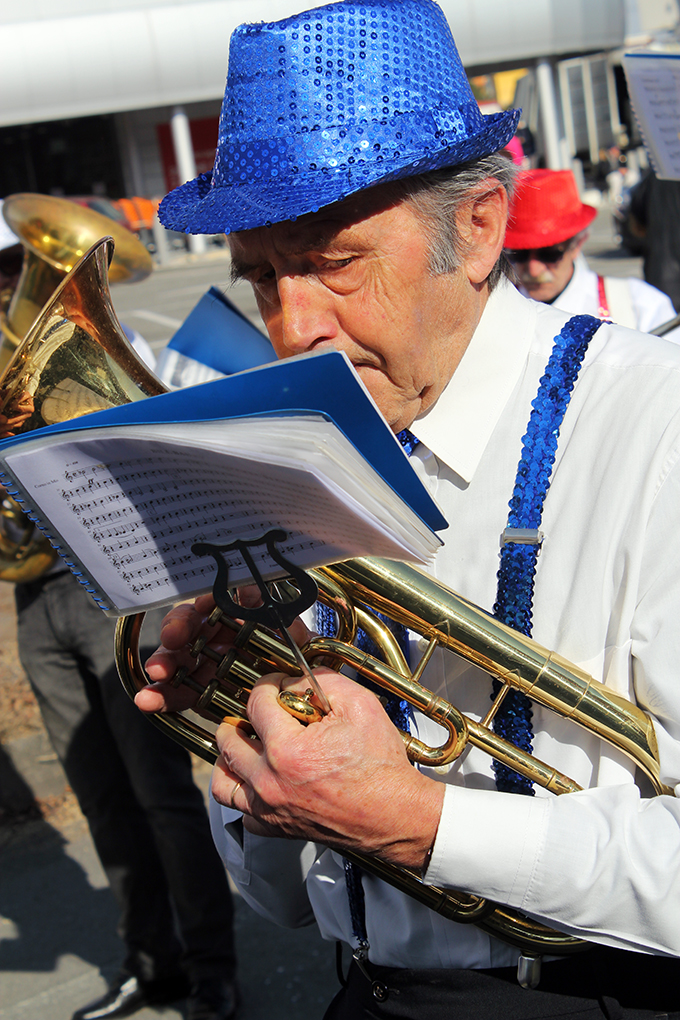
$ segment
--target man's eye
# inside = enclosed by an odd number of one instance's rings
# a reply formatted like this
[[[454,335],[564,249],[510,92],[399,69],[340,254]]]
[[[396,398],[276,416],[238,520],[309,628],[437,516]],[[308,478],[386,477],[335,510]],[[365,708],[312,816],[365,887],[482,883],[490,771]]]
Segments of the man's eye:
[[[345,268],[355,261],[353,256],[341,259],[326,259],[323,268],[332,270]]]

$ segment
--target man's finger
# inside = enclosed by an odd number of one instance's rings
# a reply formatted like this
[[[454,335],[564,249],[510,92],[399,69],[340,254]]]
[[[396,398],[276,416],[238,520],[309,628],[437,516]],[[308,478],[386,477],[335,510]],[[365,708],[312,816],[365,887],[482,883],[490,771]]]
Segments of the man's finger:
[[[253,737],[250,731],[243,726],[223,722],[217,730],[215,737],[220,754],[212,779],[212,794],[219,803],[231,808],[231,803],[234,783],[239,780],[250,788],[255,786],[263,749],[260,740]]]
[[[194,706],[198,696],[187,688],[174,688],[164,682],[163,684],[153,684],[143,689],[137,693],[134,700],[137,708],[146,713],[181,711]]]

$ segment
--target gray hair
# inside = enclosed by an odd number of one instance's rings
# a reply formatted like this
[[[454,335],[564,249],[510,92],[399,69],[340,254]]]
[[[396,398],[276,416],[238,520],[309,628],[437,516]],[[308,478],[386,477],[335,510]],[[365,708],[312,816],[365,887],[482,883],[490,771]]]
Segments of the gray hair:
[[[431,271],[436,275],[451,273],[459,268],[466,254],[466,246],[457,229],[457,213],[481,183],[489,182],[489,193],[499,185],[503,186],[511,199],[518,170],[508,157],[499,152],[473,161],[396,181],[391,185],[398,197],[406,199],[414,208],[431,233]],[[514,270],[502,252],[488,277],[489,286],[492,290],[503,274],[514,281]]]

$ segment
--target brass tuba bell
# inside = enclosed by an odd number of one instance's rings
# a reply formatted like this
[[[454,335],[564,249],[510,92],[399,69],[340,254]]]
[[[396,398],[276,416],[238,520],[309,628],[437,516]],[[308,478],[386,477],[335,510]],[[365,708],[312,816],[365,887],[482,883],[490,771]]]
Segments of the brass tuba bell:
[[[166,387],[158,380],[134,351],[121,328],[112,305],[108,280],[108,265],[113,255],[114,243],[112,237],[104,237],[90,248],[58,286],[52,297],[17,348],[0,377],[0,434],[3,438],[25,433],[46,425],[62,422],[95,411],[166,392]],[[0,580],[23,582],[37,579],[54,561],[56,555],[45,538],[35,536],[34,529],[16,518],[17,505],[6,496],[1,510],[6,532],[0,536]]]
[[[137,282],[151,274],[153,265],[149,252],[128,229],[109,218],[69,200],[40,194],[18,193],[4,199],[2,211],[5,220],[24,247],[24,259],[20,279],[6,309],[0,309],[0,372],[4,368],[12,354],[58,286],[90,247],[105,236],[113,236],[115,251],[109,273],[110,282]]]

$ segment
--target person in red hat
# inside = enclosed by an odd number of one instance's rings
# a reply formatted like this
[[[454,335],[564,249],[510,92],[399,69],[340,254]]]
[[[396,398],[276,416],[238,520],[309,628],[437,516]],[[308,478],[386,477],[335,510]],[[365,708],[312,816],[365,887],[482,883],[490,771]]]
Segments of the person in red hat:
[[[646,332],[674,319],[675,311],[669,297],[638,278],[603,277],[589,268],[582,251],[589,227],[597,212],[594,207],[581,202],[573,172],[566,170],[536,169],[521,174],[511,210],[505,241],[505,249],[519,280],[519,289],[527,296],[573,314],[589,314]],[[680,341],[680,330],[675,330],[667,337]]]

